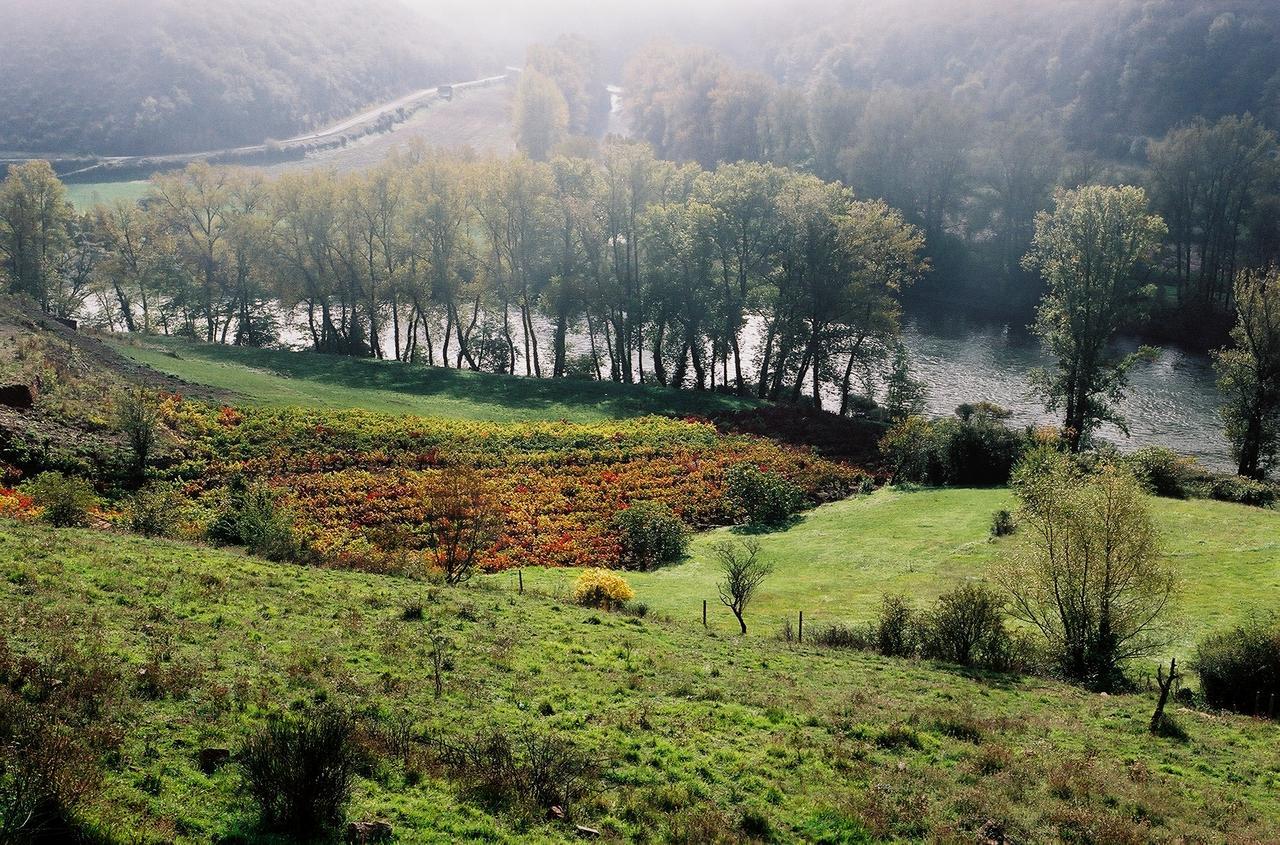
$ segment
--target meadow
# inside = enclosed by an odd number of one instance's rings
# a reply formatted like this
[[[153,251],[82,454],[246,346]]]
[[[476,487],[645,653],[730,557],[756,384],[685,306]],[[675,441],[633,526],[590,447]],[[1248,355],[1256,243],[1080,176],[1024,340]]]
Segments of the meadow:
[[[535,379],[361,358],[196,343],[154,338],[142,343],[114,343],[116,350],[163,373],[235,393],[238,401],[279,408],[296,406],[320,409],[359,408],[375,412],[490,421],[551,420],[594,422],[653,414],[702,415],[753,408],[760,403],[732,395],[578,379]]]
[[[884,594],[902,594],[923,605],[969,579],[989,580],[1009,539],[990,538],[991,515],[999,508],[1016,508],[1016,498],[1008,488],[923,490],[909,493],[886,487],[873,494],[821,505],[784,530],[753,534],[776,569],[750,611],[762,633],[775,634],[786,617],[796,623],[798,610],[803,610],[809,632],[834,623],[860,623],[873,619]],[[1185,662],[1198,638],[1280,605],[1280,515],[1274,511],[1214,501],[1153,498],[1149,501],[1168,557],[1181,579],[1181,594],[1177,610],[1178,638],[1172,649]],[[655,611],[681,621],[701,621],[702,599],[708,599],[710,627],[725,634],[737,629],[735,621],[717,599],[714,546],[748,536],[743,528],[721,528],[697,534],[683,562],[650,572],[627,574],[639,597]],[[555,569],[529,569],[524,582],[552,591],[567,589],[575,573]],[[506,573],[491,577],[510,580]]]
[[[1026,842],[1271,841],[1280,835],[1280,775],[1273,723],[1179,710],[1189,742],[1152,738],[1146,728],[1152,702],[1147,695],[1098,696],[1051,680],[965,673],[945,666],[789,645],[764,635],[728,636],[695,625],[591,611],[544,596],[489,587],[446,590],[423,581],[272,563],[210,548],[81,530],[57,530],[0,520],[0,610],[12,621],[3,632],[4,653],[110,668],[97,682],[118,691],[99,720],[113,728],[117,748],[106,756],[101,787],[82,808],[97,832],[137,843],[260,842],[234,764],[201,769],[201,750],[237,748],[270,714],[323,701],[354,709],[372,734],[409,737],[360,772],[349,818],[386,818],[399,842],[559,842],[577,839],[573,825],[482,799],[434,757],[431,739],[497,729],[566,737],[600,764],[599,780],[575,809],[573,822],[595,828],[606,841],[773,842],[973,841],[978,835]],[[443,636],[450,650],[439,699],[431,685],[431,643]]]

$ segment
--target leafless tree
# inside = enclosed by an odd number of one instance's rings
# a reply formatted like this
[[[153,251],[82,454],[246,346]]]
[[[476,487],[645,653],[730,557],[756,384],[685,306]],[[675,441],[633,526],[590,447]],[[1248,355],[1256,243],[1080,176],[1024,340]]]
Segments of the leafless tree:
[[[773,570],[773,565],[760,559],[761,545],[757,539],[745,539],[739,543],[725,542],[717,545],[714,550],[719,563],[722,579],[717,585],[720,601],[733,612],[739,623],[743,636],[748,632],[743,614],[762,583]]]

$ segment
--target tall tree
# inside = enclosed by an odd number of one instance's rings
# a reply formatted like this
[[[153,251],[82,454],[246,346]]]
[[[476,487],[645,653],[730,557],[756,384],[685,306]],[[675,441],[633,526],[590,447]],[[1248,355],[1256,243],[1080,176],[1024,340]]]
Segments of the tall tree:
[[[569,123],[569,110],[564,95],[551,78],[535,70],[527,69],[521,73],[515,96],[513,120],[517,144],[521,150],[535,160],[545,160],[565,137]]]
[[[4,182],[0,184],[0,255],[9,293],[29,295],[46,313],[60,313],[68,309],[59,305],[58,294],[61,284],[58,277],[73,246],[72,227],[75,213],[66,199],[65,189],[47,161],[36,160],[11,166]]]
[[[1126,425],[1113,404],[1122,398],[1130,368],[1154,352],[1146,347],[1130,355],[1119,355],[1110,348],[1118,330],[1139,316],[1151,299],[1153,286],[1139,284],[1136,277],[1140,263],[1150,258],[1167,230],[1161,218],[1148,213],[1146,195],[1142,188],[1089,186],[1073,190],[1060,190],[1054,194],[1054,210],[1038,214],[1032,247],[1025,258],[1027,268],[1039,270],[1049,286],[1036,315],[1035,331],[1057,364],[1052,371],[1038,370],[1032,376],[1033,384],[1050,410],[1064,409],[1064,431],[1071,448],[1079,450],[1088,434],[1102,422]]]
[[[1197,295],[1203,307],[1218,307],[1228,304],[1250,219],[1266,191],[1273,190],[1277,167],[1273,157],[1278,137],[1251,116],[1227,116],[1212,124],[1201,118],[1172,131],[1148,149],[1154,205],[1167,218],[1174,249],[1174,264],[1183,300]]]
[[[1280,445],[1280,270],[1274,267],[1266,272],[1240,272],[1234,285],[1237,321],[1231,333],[1235,346],[1215,353],[1215,366],[1225,401],[1221,411],[1227,434],[1238,462],[1239,474],[1262,480],[1276,464]]]

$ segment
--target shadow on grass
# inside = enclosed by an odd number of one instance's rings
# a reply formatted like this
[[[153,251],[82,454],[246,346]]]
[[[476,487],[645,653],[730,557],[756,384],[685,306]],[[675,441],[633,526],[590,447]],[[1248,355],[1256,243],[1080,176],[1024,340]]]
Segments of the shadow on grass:
[[[560,408],[585,407],[605,417],[620,418],[649,414],[706,414],[752,407],[754,401],[723,394],[578,379],[545,379],[503,375],[315,353],[240,348],[227,346],[169,342],[163,347],[186,357],[217,363],[251,367],[337,391],[348,390],[377,391],[476,405],[494,405],[518,413],[549,415]]]
[[[803,523],[807,517],[807,513],[798,513],[790,516],[785,520],[779,522],[763,524],[759,523],[749,523],[730,527],[730,533],[739,536],[766,536],[771,534],[784,532]]]

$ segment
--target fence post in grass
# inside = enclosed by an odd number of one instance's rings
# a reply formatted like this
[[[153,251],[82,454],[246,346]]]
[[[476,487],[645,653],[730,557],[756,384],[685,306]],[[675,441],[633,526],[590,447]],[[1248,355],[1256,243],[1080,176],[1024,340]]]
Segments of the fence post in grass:
[[[704,625],[704,629],[707,625],[707,601],[705,598],[702,603],[702,624]]]
[[[804,623],[804,613],[802,609],[799,612],[798,637],[798,642],[803,643]]]
[[[523,594],[523,571],[522,567],[518,569],[518,590],[520,594]]]

